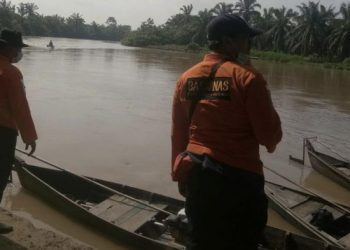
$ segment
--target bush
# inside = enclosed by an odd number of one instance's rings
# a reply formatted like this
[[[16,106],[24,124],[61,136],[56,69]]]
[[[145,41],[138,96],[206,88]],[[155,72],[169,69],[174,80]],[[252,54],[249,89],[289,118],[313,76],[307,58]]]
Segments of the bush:
[[[279,52],[267,51],[252,50],[252,56],[258,57],[259,58],[277,62],[285,62],[283,63],[290,62],[303,62],[303,58],[300,56],[293,55]]]
[[[188,44],[186,48],[187,50],[194,51],[200,51],[202,49],[200,45],[194,42],[192,42]]]
[[[349,58],[345,58],[343,61],[343,64],[349,65],[350,67],[350,57],[347,57]]]
[[[306,57],[305,56],[305,61],[313,63],[318,63],[329,62],[329,60],[325,59],[327,58],[322,57],[317,54],[313,54],[311,55],[310,55]]]

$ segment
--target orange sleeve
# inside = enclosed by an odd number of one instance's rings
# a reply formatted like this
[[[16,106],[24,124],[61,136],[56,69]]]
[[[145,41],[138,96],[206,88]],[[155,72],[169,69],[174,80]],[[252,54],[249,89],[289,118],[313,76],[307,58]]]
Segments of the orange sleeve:
[[[280,119],[273,105],[271,98],[270,91],[268,90],[266,82],[261,75],[249,79],[247,84],[246,95],[246,106],[249,116],[254,132],[259,144],[266,146],[267,149],[270,149],[274,147],[279,143],[282,138],[282,132]]]
[[[186,112],[186,106],[181,101],[181,93],[180,88],[181,84],[181,80],[179,80],[176,86],[175,92],[173,100],[172,113],[172,132],[171,136],[172,144],[172,159],[171,166],[173,166],[176,158],[178,154],[186,150],[187,145],[189,140],[189,129],[188,112]]]
[[[12,74],[8,82],[8,92],[11,112],[15,120],[17,126],[20,132],[22,139],[24,143],[29,143],[34,142],[37,138],[37,136],[34,124],[32,118],[28,102],[26,96],[22,78],[20,74],[16,72]]]

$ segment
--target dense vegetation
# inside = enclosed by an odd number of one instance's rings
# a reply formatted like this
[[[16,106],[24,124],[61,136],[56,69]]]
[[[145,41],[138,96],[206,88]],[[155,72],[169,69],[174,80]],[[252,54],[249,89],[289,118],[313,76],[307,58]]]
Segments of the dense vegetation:
[[[198,49],[205,45],[206,41],[206,27],[209,21],[215,16],[225,13],[236,13],[240,15],[254,27],[262,29],[266,33],[254,40],[254,47],[259,50],[276,52],[274,58],[278,58],[283,57],[285,61],[289,57],[285,54],[299,55],[308,60],[317,62],[326,61],[330,62],[335,61],[342,61],[346,58],[350,57],[350,2],[342,4],[339,9],[331,6],[327,7],[317,2],[311,1],[298,5],[296,10],[288,9],[285,7],[277,8],[261,9],[261,5],[254,0],[239,0],[238,2],[230,4],[222,2],[218,3],[210,10],[206,9],[199,11],[198,14],[192,14],[193,10],[193,5],[188,5],[181,7],[180,11],[181,12],[169,18],[165,24],[158,26],[154,24],[153,19],[150,18],[141,24],[137,30],[130,33],[123,41],[124,45],[139,46],[163,46],[169,44],[187,46],[192,49]],[[262,53],[259,55],[267,55]]]
[[[131,27],[128,25],[119,25],[114,17],[108,17],[105,24],[100,25],[95,22],[90,24],[86,24],[82,16],[78,13],[74,13],[67,18],[62,17],[58,15],[45,16],[38,13],[37,14],[38,6],[33,3],[21,3],[16,6],[9,1],[4,0],[0,0],[0,29],[7,27],[6,28],[14,29],[20,31],[25,35],[63,37],[108,40],[112,40],[117,41],[122,39],[131,31]]]

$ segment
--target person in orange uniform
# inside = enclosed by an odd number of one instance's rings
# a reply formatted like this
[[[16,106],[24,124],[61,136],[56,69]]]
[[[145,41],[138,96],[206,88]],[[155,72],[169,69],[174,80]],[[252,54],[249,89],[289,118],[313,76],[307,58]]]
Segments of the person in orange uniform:
[[[14,158],[18,129],[26,146],[26,150],[30,146],[30,154],[33,154],[36,148],[37,135],[28,104],[23,83],[23,78],[19,69],[11,64],[21,61],[22,55],[22,48],[29,46],[23,43],[21,33],[5,29],[1,31],[0,42],[0,202],[11,171]],[[6,233],[12,231],[12,227],[4,224],[0,223],[0,233]]]
[[[249,26],[243,19],[236,15],[223,15],[214,18],[208,25],[207,32],[210,51],[202,61],[183,73],[177,83],[173,100],[172,123],[172,176],[174,181],[178,181],[180,193],[186,197],[186,212],[189,222],[187,249],[196,250],[216,249],[256,250],[267,220],[267,201],[264,191],[263,165],[259,155],[259,145],[265,146],[269,153],[273,153],[282,137],[281,122],[272,102],[268,86],[262,75],[251,64],[249,57],[251,39],[262,32]]]

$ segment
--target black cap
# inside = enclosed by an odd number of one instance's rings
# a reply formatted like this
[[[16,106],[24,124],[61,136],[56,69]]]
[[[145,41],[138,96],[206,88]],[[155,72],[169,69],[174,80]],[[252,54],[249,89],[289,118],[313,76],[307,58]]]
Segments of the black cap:
[[[28,45],[23,43],[22,36],[23,35],[19,32],[6,29],[5,29],[1,31],[0,40],[1,43],[5,43],[8,47],[9,46],[17,48],[28,47]]]
[[[244,19],[237,15],[233,14],[226,14],[215,17],[208,25],[207,28],[207,37],[209,42],[220,42],[223,36],[233,37],[233,36],[241,34],[245,34],[253,37],[262,33],[262,31],[251,27]]]

